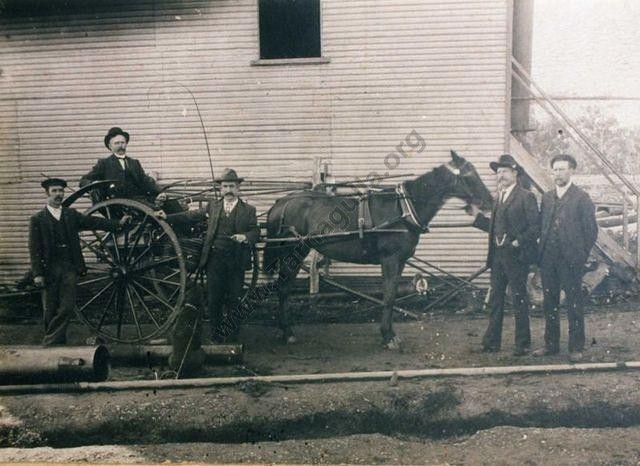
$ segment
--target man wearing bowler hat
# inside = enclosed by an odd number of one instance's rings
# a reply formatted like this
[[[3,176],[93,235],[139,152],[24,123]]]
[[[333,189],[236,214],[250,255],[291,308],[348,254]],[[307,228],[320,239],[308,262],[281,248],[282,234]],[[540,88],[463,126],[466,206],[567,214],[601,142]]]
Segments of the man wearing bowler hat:
[[[203,209],[166,216],[161,210],[157,215],[173,224],[189,222],[207,222],[207,228],[199,268],[206,271],[207,279],[208,308],[212,329],[212,338],[214,342],[221,343],[227,339],[232,340],[236,339],[239,331],[239,307],[244,280],[245,270],[251,269],[251,251],[259,236],[259,229],[257,224],[256,209],[240,199],[240,183],[244,180],[232,169],[225,169],[221,177],[214,180],[219,186],[223,199],[213,200]],[[223,311],[226,304],[227,311],[226,319]]]
[[[139,161],[127,155],[127,146],[130,139],[129,133],[118,127],[112,127],[104,138],[104,145],[111,151],[111,155],[105,158],[99,159],[91,171],[81,178],[80,188],[94,181],[109,180],[115,180],[114,186],[102,191],[102,198],[107,194],[118,197],[130,198],[152,202],[161,190],[153,179],[145,173]]]
[[[489,324],[482,341],[482,351],[487,352],[498,352],[501,346],[506,285],[510,286],[515,318],[515,343],[514,356],[523,356],[530,350],[529,302],[526,287],[526,283],[530,264],[534,263],[537,257],[537,241],[539,234],[539,212],[535,196],[518,185],[517,176],[523,171],[510,154],[504,154],[496,161],[490,163],[490,167],[496,174],[498,196],[494,204],[491,219],[480,213],[477,208],[470,208],[475,217],[474,226],[488,232],[489,238],[487,265],[491,269],[490,310]]]
[[[534,356],[557,354],[559,350],[560,330],[559,311],[560,289],[565,290],[569,333],[568,349],[570,361],[577,362],[582,361],[585,339],[582,286],[582,278],[585,271],[585,264],[596,241],[598,233],[594,205],[589,196],[585,191],[573,184],[571,178],[578,164],[571,155],[562,154],[552,157],[551,166],[555,187],[543,195],[541,207],[542,228],[540,242],[540,259],[541,275],[544,294],[545,334],[545,348],[534,351]]]
[[[66,344],[66,330],[75,309],[77,277],[86,273],[86,268],[81,249],[78,231],[93,230],[118,231],[129,221],[130,216],[124,216],[119,221],[84,215],[71,208],[63,207],[64,191],[67,185],[65,180],[57,178],[48,178],[41,183],[47,195],[47,206],[30,218],[29,241],[31,267],[35,284],[43,289],[42,297],[45,334],[43,340],[44,346]]]

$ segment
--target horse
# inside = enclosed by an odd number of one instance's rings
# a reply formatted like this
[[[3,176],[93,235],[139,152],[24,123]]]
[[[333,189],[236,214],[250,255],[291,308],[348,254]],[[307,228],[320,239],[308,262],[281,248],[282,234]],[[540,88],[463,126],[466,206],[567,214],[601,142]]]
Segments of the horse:
[[[328,258],[344,262],[381,265],[383,282],[383,310],[380,326],[384,348],[399,349],[400,341],[392,329],[392,314],[399,278],[408,259],[413,256],[421,234],[428,230],[428,224],[449,198],[456,197],[485,211],[490,210],[493,202],[491,194],[471,163],[451,150],[451,160],[416,178],[402,183],[395,188],[388,188],[369,192],[365,195],[368,207],[358,197],[333,195],[324,191],[311,190],[295,192],[277,200],[267,214],[267,242],[263,257],[263,270],[272,276],[277,270],[278,323],[286,342],[293,343],[295,339],[288,317],[288,298],[293,282],[310,250],[314,249]],[[363,223],[368,223],[367,229],[363,228]]]

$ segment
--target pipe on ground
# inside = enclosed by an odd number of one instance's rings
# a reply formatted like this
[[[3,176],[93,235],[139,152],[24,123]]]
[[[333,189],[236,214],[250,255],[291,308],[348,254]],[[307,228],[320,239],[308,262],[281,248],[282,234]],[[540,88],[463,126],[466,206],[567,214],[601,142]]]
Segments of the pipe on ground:
[[[109,348],[113,365],[158,365],[167,364],[168,357],[172,354],[173,348],[171,345],[127,345],[123,344],[110,346]],[[206,345],[200,346],[204,353],[204,362],[212,364],[233,364],[242,362],[243,356],[243,345],[239,344],[227,344],[225,345]]]
[[[386,381],[403,379],[468,376],[496,376],[520,374],[545,374],[578,372],[578,373],[640,369],[640,360],[629,362],[540,365],[506,366],[459,368],[361,372],[285,375],[231,377],[181,379],[122,381],[115,382],[62,384],[51,384],[32,386],[0,386],[0,394],[7,395],[60,393],[104,392],[138,390],[181,389],[202,388],[233,385],[241,383],[252,382],[289,384],[300,383],[326,383],[376,381]]]
[[[108,379],[110,367],[110,353],[104,345],[97,346],[84,346],[72,347],[68,346],[54,347],[20,346],[0,346],[0,383],[4,385],[11,383],[20,384],[29,384],[47,382],[79,382],[84,381],[99,382]]]

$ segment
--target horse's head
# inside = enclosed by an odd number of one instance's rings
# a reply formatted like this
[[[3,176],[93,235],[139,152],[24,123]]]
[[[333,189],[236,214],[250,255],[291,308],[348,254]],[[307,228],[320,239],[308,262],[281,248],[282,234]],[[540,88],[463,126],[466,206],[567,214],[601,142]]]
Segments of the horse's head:
[[[485,211],[491,210],[493,203],[493,199],[491,193],[478,174],[473,164],[462,157],[452,150],[451,153],[451,161],[443,165],[446,168],[454,175],[448,195],[452,197],[457,197],[463,200],[468,204],[472,204]]]

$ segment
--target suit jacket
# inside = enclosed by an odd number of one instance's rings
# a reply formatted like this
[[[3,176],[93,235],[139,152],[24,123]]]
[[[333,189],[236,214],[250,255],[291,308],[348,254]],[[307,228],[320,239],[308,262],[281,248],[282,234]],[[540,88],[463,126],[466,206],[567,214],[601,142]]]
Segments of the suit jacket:
[[[94,181],[107,180],[113,180],[120,181],[120,185],[116,186],[114,194],[120,197],[129,197],[136,196],[155,197],[161,191],[153,179],[146,174],[138,160],[127,156],[127,164],[130,174],[133,179],[132,182],[125,182],[125,173],[117,157],[113,153],[108,157],[99,159],[90,172],[83,176],[80,181],[80,188]]]
[[[541,259],[545,257],[545,249],[551,230],[552,222],[556,216],[559,223],[559,233],[562,251],[563,255],[570,265],[580,266],[585,264],[592,248],[597,240],[598,228],[595,216],[595,207],[588,194],[580,188],[572,184],[561,199],[557,198],[555,189],[547,192],[543,195],[541,207],[542,227],[540,242]]]
[[[219,222],[220,216],[224,208],[222,199],[210,201],[205,208],[193,211],[182,213],[169,215],[167,219],[168,223],[202,222],[207,221],[207,226],[202,253],[200,259],[199,267],[204,268],[209,258],[210,250],[216,234]],[[236,206],[235,233],[245,234],[247,238],[247,243],[240,244],[236,244],[239,254],[235,256],[240,260],[240,265],[246,270],[251,269],[251,252],[259,237],[260,231],[257,223],[256,208],[239,199]]]
[[[54,220],[45,208],[32,216],[30,220],[29,239],[29,245],[31,265],[31,269],[34,276],[46,276],[51,266],[51,258],[54,246]],[[73,263],[77,273],[83,274],[87,271],[81,249],[78,231],[91,230],[116,231],[120,229],[119,221],[84,215],[71,208],[63,207],[60,221],[64,222],[69,247]]]
[[[540,232],[540,220],[537,202],[533,193],[516,185],[505,202],[504,209],[506,228],[506,235],[505,244],[510,244],[517,239],[519,246],[514,251],[522,263],[526,265],[533,263],[537,260],[538,254],[537,240]],[[494,235],[494,221],[500,200],[495,201],[491,220],[482,214],[478,215],[473,225],[478,228],[489,233],[489,243],[487,259],[487,266],[491,266],[496,247]]]

